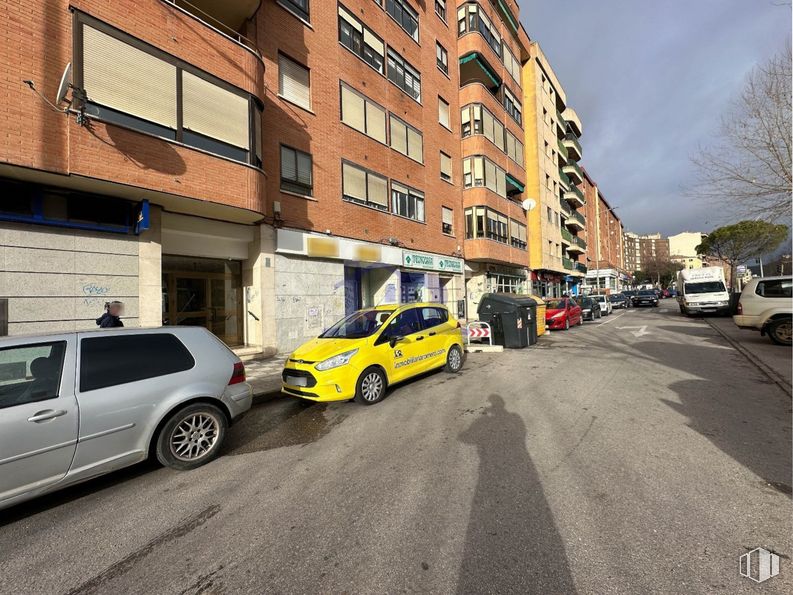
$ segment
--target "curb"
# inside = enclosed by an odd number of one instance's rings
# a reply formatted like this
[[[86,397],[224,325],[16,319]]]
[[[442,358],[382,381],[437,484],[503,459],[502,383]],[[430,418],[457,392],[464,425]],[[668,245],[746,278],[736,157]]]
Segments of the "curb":
[[[780,388],[784,391],[787,396],[793,400],[793,387],[780,375],[754,355],[739,343],[730,337],[707,318],[704,318],[707,324],[713,329],[737,351],[743,355],[747,360],[753,364],[765,375]]]

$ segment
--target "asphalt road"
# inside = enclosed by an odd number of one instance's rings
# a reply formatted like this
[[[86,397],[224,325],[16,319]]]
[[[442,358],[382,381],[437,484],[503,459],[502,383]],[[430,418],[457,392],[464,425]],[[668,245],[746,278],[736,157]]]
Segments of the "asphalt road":
[[[598,323],[553,334],[533,349],[469,356],[462,375],[432,374],[395,389],[385,401],[371,408],[355,404],[311,405],[280,399],[261,403],[233,430],[223,456],[206,467],[185,474],[145,464],[0,513],[0,593],[400,593],[716,593],[793,592],[791,517],[791,400],[701,320],[681,318],[671,300],[659,309],[619,311]],[[738,575],[738,556],[759,545],[782,555],[780,575],[759,586]]]

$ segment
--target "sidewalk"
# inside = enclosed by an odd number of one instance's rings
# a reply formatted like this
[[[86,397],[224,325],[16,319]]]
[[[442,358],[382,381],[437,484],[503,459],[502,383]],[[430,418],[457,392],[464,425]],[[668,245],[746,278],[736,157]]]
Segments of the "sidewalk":
[[[279,392],[281,385],[281,374],[287,355],[283,354],[279,354],[267,359],[245,362],[247,381],[251,384],[253,391],[253,396],[255,397],[271,393]]]
[[[791,381],[793,374],[793,368],[791,364],[791,348],[773,344],[767,336],[761,336],[759,331],[745,330],[739,329],[733,322],[731,317],[705,317],[706,321],[732,344],[738,350],[789,393],[791,392]]]

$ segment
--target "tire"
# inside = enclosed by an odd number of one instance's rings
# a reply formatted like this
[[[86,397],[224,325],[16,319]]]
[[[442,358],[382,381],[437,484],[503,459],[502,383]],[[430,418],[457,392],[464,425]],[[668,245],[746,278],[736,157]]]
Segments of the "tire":
[[[444,367],[445,372],[454,374],[459,373],[463,365],[463,354],[461,348],[457,345],[453,345],[449,350],[447,354],[446,363]]]
[[[583,326],[584,321],[583,318],[584,317],[579,317],[578,326]]]
[[[193,403],[173,413],[162,428],[157,438],[155,451],[157,459],[162,465],[179,470],[190,470],[205,464],[217,457],[225,437],[228,426],[227,418],[223,411],[216,406],[208,403]]]
[[[790,346],[792,342],[791,339],[791,334],[793,323],[793,319],[789,318],[782,318],[772,321],[768,326],[767,333],[772,342],[778,345]]]
[[[570,326],[569,318],[566,318],[565,321],[564,330],[569,330]]]
[[[371,366],[362,372],[357,382],[354,400],[359,403],[367,405],[373,405],[383,400],[386,394],[387,382],[385,375],[381,369],[375,366]]]
[[[599,320],[601,317],[601,313],[599,312],[595,315],[593,315],[593,320]]]

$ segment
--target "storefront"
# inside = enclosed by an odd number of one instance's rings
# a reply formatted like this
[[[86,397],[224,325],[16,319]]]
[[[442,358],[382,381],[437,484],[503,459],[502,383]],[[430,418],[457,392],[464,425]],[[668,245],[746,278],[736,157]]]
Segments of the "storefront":
[[[561,274],[548,271],[533,271],[531,275],[532,281],[532,293],[543,298],[560,298],[567,290],[567,285],[565,280],[566,276]]]
[[[486,293],[509,293],[525,295],[529,293],[528,271],[525,269],[500,265],[470,262],[466,264],[467,303],[468,308],[467,319],[476,319],[478,305],[482,295]]]
[[[393,246],[288,229],[277,229],[274,269],[275,267],[276,340],[279,351],[289,351],[318,334],[343,316],[361,308],[384,304],[395,304],[428,301],[445,303],[455,315],[464,292],[462,277],[463,260],[435,254],[406,250]]]

